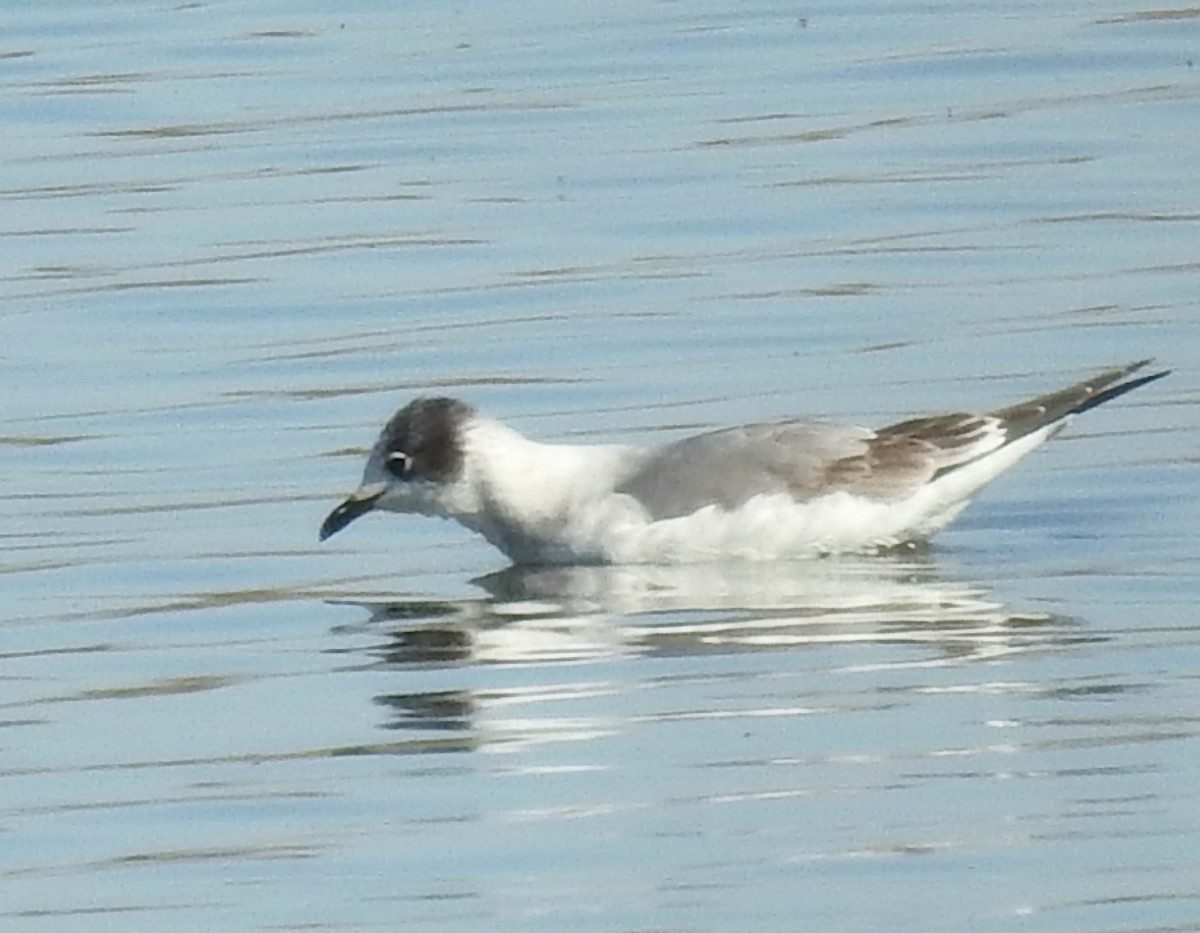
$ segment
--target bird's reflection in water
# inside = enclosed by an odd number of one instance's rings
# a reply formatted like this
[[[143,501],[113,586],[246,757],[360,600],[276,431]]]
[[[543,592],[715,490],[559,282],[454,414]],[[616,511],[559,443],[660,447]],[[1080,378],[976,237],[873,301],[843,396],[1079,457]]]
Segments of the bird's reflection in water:
[[[931,645],[947,658],[988,658],[1074,638],[1062,616],[1010,612],[981,586],[940,578],[931,561],[913,560],[828,560],[799,563],[739,565],[512,568],[474,581],[486,594],[474,599],[441,602],[406,600],[360,602],[371,617],[356,630],[387,631],[390,641],[376,649],[381,662],[398,666],[574,660],[626,654],[692,654],[715,651],[772,650],[794,646],[850,642],[899,642]]]
[[[979,585],[946,579],[934,562],[919,554],[887,558],[837,559],[779,564],[754,563],[695,566],[617,566],[514,568],[473,581],[484,591],[478,598],[443,602],[408,600],[360,602],[370,617],[349,629],[384,637],[366,649],[381,667],[431,671],[510,664],[537,665],[642,656],[673,656],[783,650],[844,644],[893,644],[922,649],[882,663],[890,667],[962,664],[1091,640],[1065,617],[1011,612]],[[397,713],[393,727],[446,731],[471,729],[481,709],[499,698],[477,688],[389,694],[375,699]],[[566,690],[560,677],[553,690]]]

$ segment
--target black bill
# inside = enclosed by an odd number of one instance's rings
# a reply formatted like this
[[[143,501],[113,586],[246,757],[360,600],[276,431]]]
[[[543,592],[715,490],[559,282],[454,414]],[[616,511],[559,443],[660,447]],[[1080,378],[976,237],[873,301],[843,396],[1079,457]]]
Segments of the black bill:
[[[372,510],[382,494],[382,491],[367,495],[354,494],[348,498],[328,515],[321,527],[318,538],[323,541],[342,529],[360,516]]]

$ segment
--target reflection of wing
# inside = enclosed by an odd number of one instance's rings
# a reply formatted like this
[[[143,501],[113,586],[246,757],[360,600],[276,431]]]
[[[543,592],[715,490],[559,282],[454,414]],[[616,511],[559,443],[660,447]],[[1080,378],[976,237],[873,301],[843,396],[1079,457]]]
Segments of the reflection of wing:
[[[493,609],[541,607],[540,619],[522,618],[520,625],[552,630],[560,636],[574,625],[594,647],[599,620],[617,632],[626,651],[673,656],[712,652],[777,651],[817,645],[879,643],[908,644],[922,648],[915,656],[907,653],[889,662],[905,665],[992,658],[1048,646],[1072,636],[1063,627],[1074,628],[1062,617],[1011,613],[981,586],[942,578],[934,564],[915,556],[904,558],[842,558],[790,564],[728,564],[700,566],[611,566],[515,568],[474,581],[494,594]]]
[[[654,452],[616,490],[638,500],[654,520],[681,517],[713,503],[731,511],[758,494],[786,494],[800,503],[840,490],[880,502],[901,501],[934,480],[1043,429],[1049,429],[1013,458],[999,458],[992,469],[984,469],[963,491],[964,496],[1002,471],[1072,416],[1164,375],[1159,373],[1120,383],[1121,379],[1150,362],[1144,361],[1109,370],[1075,385],[989,414],[953,413],[909,420],[878,430],[801,421],[751,425],[713,432],[670,444]]]

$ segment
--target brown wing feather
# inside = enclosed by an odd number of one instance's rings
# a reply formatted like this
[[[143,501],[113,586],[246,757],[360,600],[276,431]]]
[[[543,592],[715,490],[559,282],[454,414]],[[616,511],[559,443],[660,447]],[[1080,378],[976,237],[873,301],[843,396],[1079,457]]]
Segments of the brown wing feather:
[[[950,452],[976,446],[998,427],[996,417],[960,412],[907,420],[884,428],[879,431],[880,437],[906,437],[919,439],[942,451]]]
[[[862,454],[838,459],[827,464],[816,488],[793,488],[792,493],[800,500],[835,491],[843,491],[880,501],[892,501],[903,498],[932,477],[937,469],[937,451],[934,445],[919,437],[895,434],[878,436],[867,442],[867,450]]]
[[[1077,384],[983,415],[961,412],[906,420],[881,429],[876,445],[891,439],[906,438],[923,442],[929,445],[934,466],[927,480],[941,475],[1040,429],[1090,409],[1168,374],[1169,369],[1126,381],[1120,381],[1151,363],[1148,359],[1125,366],[1111,368]]]

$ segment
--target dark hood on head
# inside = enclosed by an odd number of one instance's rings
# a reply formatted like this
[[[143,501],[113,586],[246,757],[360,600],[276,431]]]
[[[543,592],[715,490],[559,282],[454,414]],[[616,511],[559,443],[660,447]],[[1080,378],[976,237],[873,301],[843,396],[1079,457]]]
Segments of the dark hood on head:
[[[379,442],[383,463],[388,464],[392,455],[401,453],[409,460],[411,476],[436,482],[450,482],[461,473],[463,457],[460,427],[474,411],[469,406],[455,399],[444,397],[416,399],[396,413],[385,426]]]

